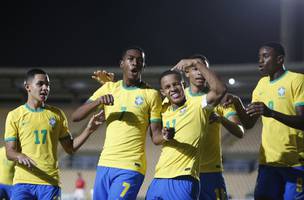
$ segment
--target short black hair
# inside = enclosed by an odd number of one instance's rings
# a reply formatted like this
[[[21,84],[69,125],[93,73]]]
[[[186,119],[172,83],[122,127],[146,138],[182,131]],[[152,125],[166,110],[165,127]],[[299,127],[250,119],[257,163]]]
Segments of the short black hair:
[[[47,73],[41,69],[29,69],[31,70],[27,71],[24,82],[25,85],[27,83],[34,78],[36,74],[40,74],[47,75]]]
[[[162,78],[168,75],[174,74],[175,76],[176,74],[180,81],[184,80],[182,78],[182,77],[181,73],[175,70],[167,70],[162,73],[161,74],[159,78],[159,82],[161,85],[161,82]]]
[[[130,50],[137,50],[143,54],[145,55],[145,53],[143,49],[141,47],[137,46],[130,46],[126,48],[125,48],[122,53],[121,59],[123,59],[126,54],[127,51]]]
[[[277,55],[281,55],[285,56],[285,50],[282,44],[281,44],[277,42],[269,42],[265,43],[261,46],[264,47],[269,47],[273,49],[275,50],[273,51],[275,51]]]

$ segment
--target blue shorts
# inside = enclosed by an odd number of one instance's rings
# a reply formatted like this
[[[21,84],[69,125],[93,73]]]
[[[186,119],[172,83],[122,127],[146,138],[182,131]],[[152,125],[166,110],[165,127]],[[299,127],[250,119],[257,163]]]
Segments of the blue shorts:
[[[56,200],[60,200],[61,198],[61,190],[59,186],[46,185],[30,184],[15,184],[12,191],[13,195],[12,194],[11,200],[30,200],[34,199],[45,200],[51,200],[49,199]]]
[[[295,168],[287,167],[277,167],[261,165],[259,167],[257,180],[254,195],[255,198],[263,199],[276,199],[293,200],[295,199],[300,200],[304,200],[304,189],[303,185],[304,177],[304,167],[293,167]]]
[[[6,199],[4,200],[9,200],[11,196],[12,185],[0,184],[0,198],[1,200]]]
[[[224,200],[228,199],[227,194],[224,178],[222,174],[222,172],[214,172],[210,173],[200,173],[200,195],[199,199],[202,200],[215,200],[213,199],[220,200]]]
[[[94,187],[93,194],[93,200],[105,200],[109,199],[122,200],[135,200],[142,184],[145,176],[140,173],[135,171],[115,168],[98,166],[97,169]]]
[[[199,194],[199,181],[194,178],[190,176],[179,176],[181,177],[171,178],[154,178],[150,185],[146,195],[146,200],[195,200],[198,198]]]

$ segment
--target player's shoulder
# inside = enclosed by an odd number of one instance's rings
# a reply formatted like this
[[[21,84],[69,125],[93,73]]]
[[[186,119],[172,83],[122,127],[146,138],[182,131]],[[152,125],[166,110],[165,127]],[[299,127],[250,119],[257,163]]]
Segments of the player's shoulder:
[[[26,108],[26,104],[22,105],[21,105],[13,109],[14,110],[9,111],[8,115],[9,115],[13,118],[15,119],[22,115],[24,112],[25,114]]]
[[[288,76],[289,76],[291,80],[299,80],[303,81],[304,79],[304,74],[296,72],[290,71],[288,71]]]
[[[45,108],[46,110],[53,113],[54,114],[58,115],[59,116],[65,115],[64,111],[60,108],[59,107],[47,104],[46,103]]]

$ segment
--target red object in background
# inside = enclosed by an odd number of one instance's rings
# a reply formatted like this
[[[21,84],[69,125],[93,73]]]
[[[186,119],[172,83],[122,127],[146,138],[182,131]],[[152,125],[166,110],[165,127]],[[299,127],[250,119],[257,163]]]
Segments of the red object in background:
[[[80,188],[81,189],[85,187],[85,182],[82,178],[78,178],[76,181],[75,186],[76,188]]]

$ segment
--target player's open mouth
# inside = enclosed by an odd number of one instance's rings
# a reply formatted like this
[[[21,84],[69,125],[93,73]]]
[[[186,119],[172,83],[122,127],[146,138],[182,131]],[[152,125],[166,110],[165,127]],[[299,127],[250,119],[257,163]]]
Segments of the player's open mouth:
[[[170,95],[173,99],[179,98],[180,96],[180,94],[178,93],[174,93]]]

